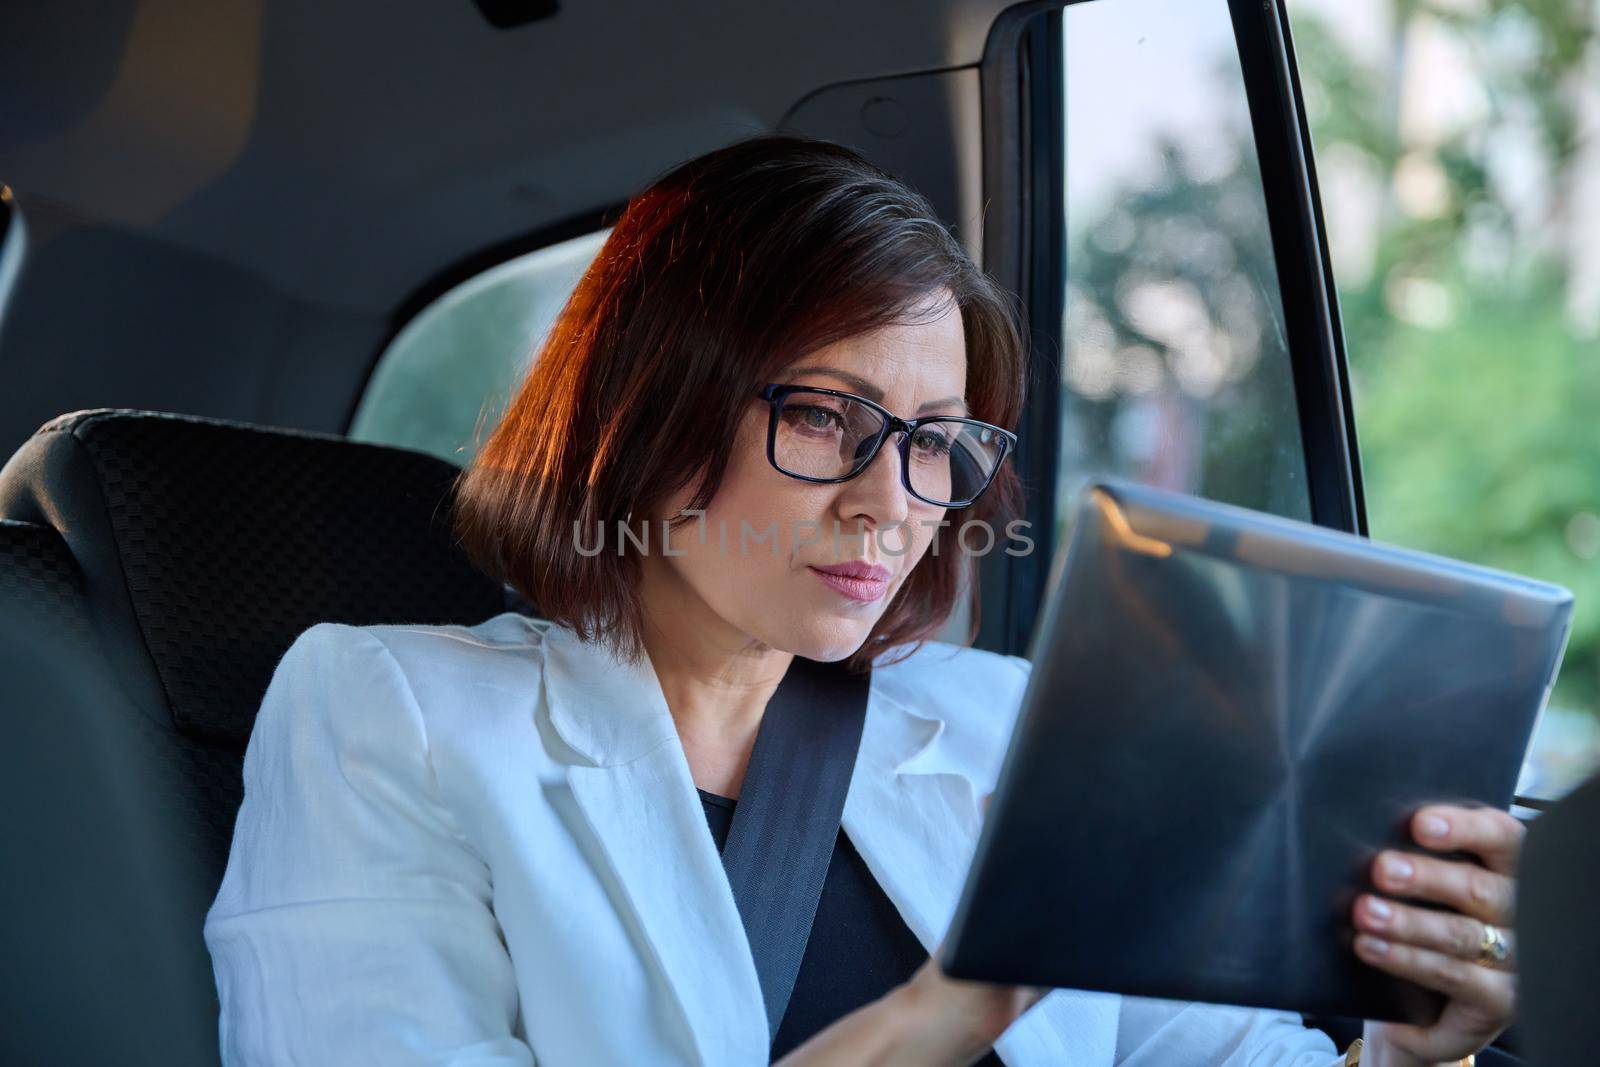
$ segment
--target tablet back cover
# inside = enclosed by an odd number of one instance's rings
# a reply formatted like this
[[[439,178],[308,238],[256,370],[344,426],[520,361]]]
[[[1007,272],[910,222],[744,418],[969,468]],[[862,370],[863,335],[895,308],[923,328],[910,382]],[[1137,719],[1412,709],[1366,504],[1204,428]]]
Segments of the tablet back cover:
[[[1405,820],[1419,805],[1439,801],[1509,806],[1525,748],[1561,656],[1572,604],[1565,590],[1175,494],[1107,481],[1087,491],[1069,550],[1058,564],[1035,641],[1031,682],[940,963],[952,976],[1378,1019],[1432,1021],[1441,1006],[1438,997],[1361,964],[1350,948],[1349,912],[1377,850],[1408,845]]]

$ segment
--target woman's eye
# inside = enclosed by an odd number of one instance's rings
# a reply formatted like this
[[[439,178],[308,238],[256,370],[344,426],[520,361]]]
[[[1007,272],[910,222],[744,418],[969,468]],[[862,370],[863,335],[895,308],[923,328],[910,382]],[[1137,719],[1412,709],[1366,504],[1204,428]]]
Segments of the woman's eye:
[[[949,438],[937,432],[922,430],[913,435],[912,446],[918,453],[928,456],[942,456],[949,453],[951,445]]]
[[[812,432],[831,432],[843,426],[843,419],[840,413],[824,407],[812,405],[794,405],[786,409],[788,420],[799,429]]]

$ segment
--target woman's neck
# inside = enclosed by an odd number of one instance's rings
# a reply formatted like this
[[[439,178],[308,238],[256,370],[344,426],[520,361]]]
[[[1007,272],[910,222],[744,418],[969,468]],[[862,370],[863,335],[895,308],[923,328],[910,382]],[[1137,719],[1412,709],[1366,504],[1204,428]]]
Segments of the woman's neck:
[[[787,671],[793,655],[755,642],[720,619],[690,590],[681,589],[668,601],[667,593],[646,577],[641,590],[645,608],[644,645],[677,728],[696,786],[727,797],[737,797],[766,705]],[[671,610],[658,610],[666,603]]]

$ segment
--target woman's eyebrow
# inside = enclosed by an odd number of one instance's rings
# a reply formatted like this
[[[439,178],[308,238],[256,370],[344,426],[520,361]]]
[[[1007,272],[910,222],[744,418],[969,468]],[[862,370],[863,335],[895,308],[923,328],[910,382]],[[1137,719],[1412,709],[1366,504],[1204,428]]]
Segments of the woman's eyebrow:
[[[847,384],[852,390],[869,399],[881,403],[883,395],[883,391],[866,379],[849,372],[824,366],[802,366],[791,369],[786,376],[786,381],[791,381],[795,378],[805,374],[817,374],[831,376]],[[956,406],[965,414],[969,410],[963,398],[956,396],[951,396],[923,403],[918,412],[945,406]]]

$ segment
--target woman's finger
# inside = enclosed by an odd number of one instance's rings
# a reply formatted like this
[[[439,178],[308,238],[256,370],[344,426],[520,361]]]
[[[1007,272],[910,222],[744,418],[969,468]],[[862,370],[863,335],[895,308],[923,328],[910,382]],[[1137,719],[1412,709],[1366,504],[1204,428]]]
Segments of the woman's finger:
[[[1358,929],[1388,941],[1399,942],[1436,951],[1468,961],[1476,961],[1483,945],[1484,925],[1480,920],[1465,915],[1416,907],[1370,894],[1363,894],[1357,901],[1354,918]],[[1507,970],[1515,969],[1514,959],[1508,958],[1497,967]]]
[[[1514,977],[1508,973],[1487,968],[1447,954],[1362,933],[1357,935],[1354,946],[1358,956],[1372,966],[1439,992],[1451,999],[1495,1019],[1510,1020],[1514,1004]]]
[[[1373,883],[1387,895],[1436,902],[1485,922],[1505,927],[1512,924],[1515,883],[1512,878],[1473,863],[1446,860],[1424,855],[1387,850],[1375,857],[1372,869]]]
[[[1432,805],[1418,810],[1411,819],[1411,832],[1417,843],[1436,851],[1464,850],[1480,857],[1491,870],[1508,876],[1515,872],[1526,830],[1522,823],[1507,812],[1492,808],[1467,808],[1449,805]]]

